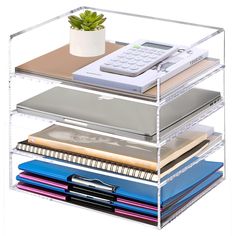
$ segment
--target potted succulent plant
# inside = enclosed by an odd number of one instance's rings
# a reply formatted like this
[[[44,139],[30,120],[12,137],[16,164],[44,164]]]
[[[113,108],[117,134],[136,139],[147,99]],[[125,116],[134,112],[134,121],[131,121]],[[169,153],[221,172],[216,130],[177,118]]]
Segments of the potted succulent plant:
[[[105,53],[105,28],[103,24],[106,19],[103,14],[97,14],[97,12],[93,12],[88,10],[86,10],[78,16],[72,15],[68,17],[71,26],[70,33],[70,54],[77,56],[88,57],[97,56]]]

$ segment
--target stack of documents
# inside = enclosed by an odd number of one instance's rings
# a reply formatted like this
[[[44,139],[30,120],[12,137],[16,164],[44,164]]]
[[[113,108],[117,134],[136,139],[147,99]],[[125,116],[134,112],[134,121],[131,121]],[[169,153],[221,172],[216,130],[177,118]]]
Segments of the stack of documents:
[[[109,176],[72,168],[64,166],[35,160],[20,164],[19,168],[22,172],[16,177],[19,182],[16,186],[20,189],[75,204],[84,206],[122,216],[139,220],[153,224],[157,224],[157,187],[150,185]],[[164,186],[161,191],[161,212],[162,220],[166,220],[169,217],[176,211],[196,196],[222,176],[222,174],[219,170],[223,164],[219,162],[214,162],[202,161],[175,179]]]
[[[119,139],[91,132],[58,125],[53,125],[45,129],[36,133],[29,135],[28,140],[18,143],[17,149],[21,151],[33,153],[50,158],[57,159],[68,162],[71,162],[94,169],[98,169],[141,179],[157,182],[158,178],[157,171],[159,166],[161,173],[160,178],[162,178],[169,174],[177,168],[195,156],[197,156],[211,148],[215,143],[221,141],[221,135],[214,132],[213,128],[208,126],[198,125],[182,134],[161,148],[160,156],[160,164],[157,163],[157,151],[156,147],[149,146]]]

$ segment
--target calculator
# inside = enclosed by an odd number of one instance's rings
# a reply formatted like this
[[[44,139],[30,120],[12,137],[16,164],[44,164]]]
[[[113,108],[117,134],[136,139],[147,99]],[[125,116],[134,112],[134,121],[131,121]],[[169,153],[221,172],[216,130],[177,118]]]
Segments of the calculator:
[[[177,51],[178,47],[176,46],[164,43],[156,42],[145,40],[140,40],[128,45],[114,52],[108,56],[107,60],[103,62],[100,66],[100,70],[106,72],[118,74],[128,76],[134,77],[139,75],[170,56],[173,52]]]

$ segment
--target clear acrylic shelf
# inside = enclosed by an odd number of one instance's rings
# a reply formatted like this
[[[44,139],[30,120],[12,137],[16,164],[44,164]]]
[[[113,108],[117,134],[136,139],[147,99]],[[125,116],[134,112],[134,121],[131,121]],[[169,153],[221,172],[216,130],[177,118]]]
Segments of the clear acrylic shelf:
[[[175,180],[174,179],[182,174],[190,168],[197,164],[201,161],[208,158],[208,156],[212,154],[224,146],[224,140],[221,140],[216,143],[212,146],[205,150],[201,151],[194,162],[192,162],[177,172],[173,174],[171,173],[166,176],[159,186],[158,183],[157,185],[158,179],[154,181],[142,179],[141,177],[135,176],[135,172],[134,171],[133,176],[129,176],[119,173],[119,171],[113,172],[97,168],[92,168],[88,166],[87,167],[85,162],[84,165],[77,164],[76,162],[72,160],[71,162],[65,160],[47,157],[44,157],[41,155],[24,151],[18,150],[16,148],[12,149],[11,154],[13,154],[33,159],[41,160],[47,162],[59,164],[63,164],[63,165],[84,170],[91,171],[112,176],[119,178],[127,179],[134,182],[138,182],[150,185],[157,186],[160,188],[164,186],[171,181]],[[149,173],[150,177],[154,174]]]
[[[68,86],[73,86],[78,87],[78,90],[82,91],[86,91],[91,93],[101,93],[106,96],[114,97],[119,96],[119,98],[123,98],[125,100],[132,100],[135,102],[145,103],[146,100],[154,103],[152,104],[160,107],[164,105],[182,95],[189,90],[211,76],[225,68],[225,66],[221,64],[212,67],[200,73],[195,75],[171,90],[161,95],[159,104],[157,102],[156,95],[145,95],[147,96],[136,94],[128,93],[123,91],[119,91],[110,89],[109,92],[101,87],[96,87],[91,85],[79,83],[74,81],[64,81],[58,78],[53,78],[33,75],[29,73],[21,72],[16,72],[14,76],[13,76],[15,80],[23,79],[30,80],[33,82],[44,83],[49,86],[54,85],[60,85],[65,87]]]
[[[156,213],[156,225],[160,229],[167,224],[222,181],[225,176],[225,165],[222,169],[223,176],[205,189],[166,219],[162,220],[161,207],[164,186],[172,183],[205,161],[211,161],[224,164],[225,160],[224,144],[225,140],[224,113],[224,95],[225,41],[224,28],[196,24],[129,13],[82,6],[21,31],[15,33],[10,36],[10,54],[9,79],[10,107],[9,111],[10,121],[10,143],[9,147],[10,175],[10,187],[15,190],[23,192],[16,187],[16,176],[19,172],[18,164],[28,160],[38,160],[49,163],[56,163],[60,165],[73,167],[91,172],[95,172],[141,184],[155,186],[157,191]],[[184,46],[188,51],[196,47],[207,50],[208,54],[206,58],[161,84],[159,79],[156,80],[156,85],[142,94],[86,84],[73,80],[72,73],[79,68],[71,68],[64,73],[57,73],[67,62],[66,58],[71,58],[68,52],[64,53],[56,67],[54,62],[56,53],[61,52],[61,48],[68,48],[69,38],[69,25],[66,17],[72,14],[78,14],[87,9],[104,14],[107,19],[105,23],[106,33],[106,41],[117,46],[131,43],[143,37],[150,40]],[[133,171],[133,176],[127,176],[119,172],[119,168],[112,172],[101,168],[91,168],[85,164],[81,165],[63,160],[48,158],[28,152],[16,150],[16,144],[21,141],[27,139],[28,135],[54,124],[69,127],[134,143],[156,148],[156,157],[157,171],[152,173],[149,171],[150,178],[154,174],[158,177],[153,181],[142,179],[140,175]],[[138,103],[157,107],[155,117],[150,117],[150,122],[154,120],[156,124],[156,133],[155,137],[138,135],[134,133],[123,131],[119,133],[113,131],[101,131],[78,126],[77,122],[69,123],[64,120],[59,120],[40,117],[37,113],[31,114],[23,113],[21,109],[17,109],[17,104],[38,94],[46,91],[57,86],[74,89],[89,94],[97,94],[114,99],[122,99],[129,102]],[[160,155],[162,148],[199,123],[205,125],[215,126],[214,132],[221,133],[223,138],[197,154],[197,159],[189,164],[182,165],[174,172],[170,172],[165,178],[161,178]],[[220,93],[220,98],[205,109],[199,110],[197,114],[186,120],[180,125],[172,129],[166,129],[162,134],[159,132],[161,108],[195,88],[216,91]],[[46,65],[50,72],[38,71],[32,66],[32,62],[42,62],[49,55],[53,55]],[[44,198],[71,205],[72,204],[45,197]],[[158,65],[153,68],[158,71]]]
[[[85,130],[89,132],[95,133],[103,135],[110,137],[118,138],[122,140],[130,141],[135,143],[139,143],[148,146],[157,147],[155,148],[161,147],[169,142],[181,134],[197,124],[211,115],[216,112],[224,106],[224,104],[223,100],[219,100],[218,102],[213,104],[206,109],[189,119],[185,122],[176,128],[171,130],[164,133],[162,137],[160,137],[160,142],[156,142],[155,138],[150,140],[149,139],[145,140],[145,138],[139,135],[137,135],[130,133],[123,132],[123,134],[119,135],[107,132],[101,131],[93,130],[86,128],[77,126],[76,123],[71,123],[63,122],[30,114],[24,113],[19,112],[21,111],[12,110],[11,113],[12,119],[16,119],[19,116],[27,118],[31,120],[38,120],[43,122],[47,122],[49,124],[63,124],[63,126],[73,127],[79,130]]]

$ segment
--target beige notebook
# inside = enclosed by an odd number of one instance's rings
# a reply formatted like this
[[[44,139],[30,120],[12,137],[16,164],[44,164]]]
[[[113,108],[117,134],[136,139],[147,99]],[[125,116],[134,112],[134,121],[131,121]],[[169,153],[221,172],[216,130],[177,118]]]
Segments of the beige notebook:
[[[30,143],[54,149],[76,153],[90,156],[98,159],[110,161],[135,167],[153,171],[157,171],[157,150],[156,148],[121,140],[114,138],[66,127],[57,125],[53,125],[45,129],[29,136],[28,141]],[[208,138],[208,134],[206,131],[206,126],[199,126],[199,129],[190,130],[181,135],[161,148],[161,159],[160,168],[166,165]]]
[[[178,158],[169,163],[161,169],[161,178],[165,176],[185,163],[192,158],[200,155],[204,153],[203,152],[207,151],[214,146],[214,145],[222,140],[222,135],[218,133],[213,133],[213,134],[209,136],[207,140],[204,141],[200,144],[195,147],[198,147],[199,145],[199,148],[194,148],[187,152],[182,155]],[[194,150],[195,149],[197,150]]]
[[[161,95],[164,95],[174,89],[180,86],[184,83],[188,81],[202,73],[215,66],[218,64],[219,64],[219,60],[211,58],[208,58],[203,60],[189,68],[180,73],[168,80],[163,83],[162,83],[160,87]],[[154,87],[145,92],[145,94],[151,96],[155,96],[156,98],[156,91],[157,93],[156,87]]]
[[[68,81],[72,81],[73,79],[72,73],[77,70],[87,65],[112,52],[122,47],[122,45],[106,42],[106,52],[104,55],[97,57],[78,57],[74,56],[69,53],[69,46],[67,45],[64,46],[46,54],[32,60],[16,67],[16,72],[25,73],[36,75],[44,76],[56,79]],[[196,76],[219,64],[219,60],[211,58],[207,58],[196,64],[161,84],[160,90],[162,95],[166,94],[177,87],[182,85],[186,81],[190,80]],[[133,93],[109,89],[96,86],[89,85],[83,84],[77,81],[73,81],[83,87],[106,92],[112,92],[112,93],[151,100],[155,100],[157,91],[156,86],[147,91],[143,94],[131,94]]]

